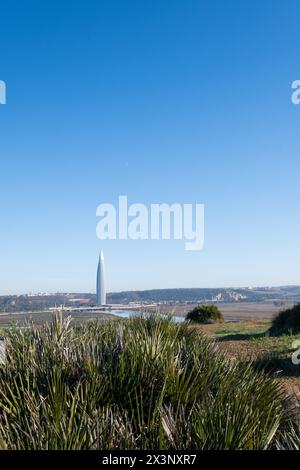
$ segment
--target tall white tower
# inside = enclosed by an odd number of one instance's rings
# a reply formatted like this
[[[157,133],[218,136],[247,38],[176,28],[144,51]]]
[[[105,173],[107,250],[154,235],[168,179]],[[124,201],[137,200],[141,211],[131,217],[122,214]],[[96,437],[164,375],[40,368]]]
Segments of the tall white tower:
[[[96,288],[97,292],[97,297],[96,301],[97,305],[106,305],[106,294],[105,277],[105,273],[104,258],[102,250],[101,251],[99,257],[98,267],[97,272],[97,284]]]

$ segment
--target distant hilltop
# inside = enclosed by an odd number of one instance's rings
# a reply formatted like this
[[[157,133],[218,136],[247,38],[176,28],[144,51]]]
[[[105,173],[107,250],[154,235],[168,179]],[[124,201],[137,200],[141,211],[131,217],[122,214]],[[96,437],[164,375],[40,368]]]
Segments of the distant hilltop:
[[[211,302],[246,302],[275,301],[273,302],[300,300],[300,286],[282,286],[280,287],[266,287],[224,288],[186,288],[164,289],[159,289],[139,291],[127,291],[108,294],[108,303],[125,303],[136,302],[147,303],[151,302],[158,303],[164,302],[168,303],[175,302],[185,303],[188,302],[192,303]]]
[[[223,302],[228,303],[232,302],[236,303],[243,302],[272,302],[279,306],[285,302],[295,302],[300,301],[300,286],[281,286],[279,287],[256,287],[234,288],[188,288],[158,289],[138,291],[128,291],[112,293],[107,294],[107,304],[130,304],[134,303],[143,304],[170,304],[183,303],[190,304],[212,302],[216,303]],[[38,294],[0,296],[0,312],[37,311],[46,309],[57,306],[94,306],[96,303],[96,295],[89,293],[42,293]]]

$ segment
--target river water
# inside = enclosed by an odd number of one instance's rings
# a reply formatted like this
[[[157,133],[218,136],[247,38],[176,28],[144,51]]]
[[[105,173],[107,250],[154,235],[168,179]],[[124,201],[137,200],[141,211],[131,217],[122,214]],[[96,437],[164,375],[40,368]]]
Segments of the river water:
[[[112,315],[115,315],[122,318],[128,318],[141,315],[142,314],[138,311],[128,310],[113,310],[106,312]],[[174,315],[173,314],[172,319],[175,323],[180,323],[184,321],[186,317],[182,316],[178,316]]]

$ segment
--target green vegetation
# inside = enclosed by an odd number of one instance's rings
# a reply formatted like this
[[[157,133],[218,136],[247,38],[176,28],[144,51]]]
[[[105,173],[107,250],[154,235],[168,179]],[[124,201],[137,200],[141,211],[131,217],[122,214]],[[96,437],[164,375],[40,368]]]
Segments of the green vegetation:
[[[6,361],[0,368],[0,448],[5,449],[195,449],[247,449],[298,448],[300,434],[289,404],[282,389],[269,377],[251,365],[227,359],[199,329],[185,324],[174,324],[171,319],[154,316],[140,317],[124,321],[94,322],[72,326],[69,319],[56,318],[50,323],[40,327],[14,328],[6,332]]]
[[[207,305],[199,305],[189,312],[188,312],[186,316],[186,320],[197,323],[203,323],[205,324],[210,323],[223,322],[224,320],[222,315],[219,309],[215,305],[209,304]]]
[[[221,326],[215,329],[214,334],[217,336],[225,336],[242,335],[249,338],[260,336],[265,336],[269,327],[270,321],[268,320],[259,320],[259,324],[254,324],[250,321],[227,321],[225,325],[221,325]]]
[[[300,333],[300,303],[291,308],[280,311],[277,316],[273,319],[271,328],[270,329],[270,335],[280,335],[288,333]]]
[[[294,342],[300,340],[300,334],[294,334],[290,331],[286,334],[275,336],[270,336],[270,321],[260,321],[227,322],[223,327],[215,325],[205,325],[198,327],[208,332],[216,341],[221,349],[229,356],[241,360],[246,363],[252,362],[253,367],[271,374],[274,378],[279,379],[290,392],[292,387],[297,393],[300,389],[300,366],[292,362],[292,355],[297,350]],[[293,399],[295,399],[294,392],[292,392]]]

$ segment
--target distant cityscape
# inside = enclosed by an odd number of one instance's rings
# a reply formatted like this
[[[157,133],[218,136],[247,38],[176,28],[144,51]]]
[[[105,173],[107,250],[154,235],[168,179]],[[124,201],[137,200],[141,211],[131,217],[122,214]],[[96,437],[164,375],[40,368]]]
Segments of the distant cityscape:
[[[106,301],[108,305],[113,304],[124,304],[129,306],[138,304],[143,305],[147,304],[162,305],[190,304],[211,302],[218,303],[269,302],[279,306],[285,302],[300,301],[300,286],[281,286],[279,287],[255,287],[233,288],[190,288],[158,289],[138,291],[128,291],[107,293]],[[31,311],[45,309],[62,305],[67,307],[96,306],[97,302],[96,294],[90,293],[56,293],[41,292],[19,295],[6,295],[0,296],[0,312],[6,312]]]

